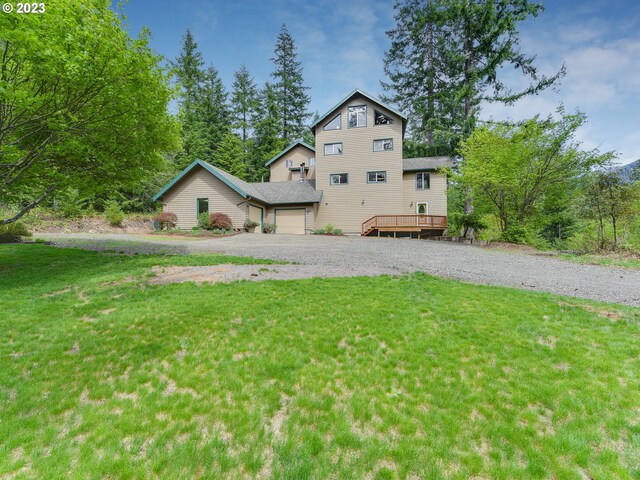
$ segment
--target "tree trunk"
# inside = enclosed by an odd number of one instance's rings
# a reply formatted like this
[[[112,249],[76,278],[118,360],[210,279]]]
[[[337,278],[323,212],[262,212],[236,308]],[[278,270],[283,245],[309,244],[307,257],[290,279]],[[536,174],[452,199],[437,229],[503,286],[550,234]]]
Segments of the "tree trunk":
[[[427,84],[427,142],[430,146],[433,145],[434,139],[434,133],[432,121],[435,111],[435,101],[434,97],[435,91],[435,76],[434,53],[434,27],[433,23],[430,19],[427,24],[426,34],[427,52],[427,67],[428,71]],[[427,6],[430,11],[432,4],[432,0],[429,0]]]

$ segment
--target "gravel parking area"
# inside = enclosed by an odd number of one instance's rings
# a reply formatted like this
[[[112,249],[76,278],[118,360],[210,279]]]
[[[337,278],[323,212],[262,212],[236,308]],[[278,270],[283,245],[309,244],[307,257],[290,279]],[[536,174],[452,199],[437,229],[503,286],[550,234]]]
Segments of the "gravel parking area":
[[[149,235],[123,234],[39,234],[38,236],[64,246],[143,253],[165,252],[170,253],[192,253],[215,252],[239,256],[249,256],[321,266],[340,267],[346,272],[364,268],[386,272],[408,273],[417,271],[470,282],[551,292],[558,294],[636,306],[640,306],[640,271],[611,267],[578,264],[563,260],[520,253],[505,252],[460,244],[407,239],[246,234],[216,239],[160,238]]]

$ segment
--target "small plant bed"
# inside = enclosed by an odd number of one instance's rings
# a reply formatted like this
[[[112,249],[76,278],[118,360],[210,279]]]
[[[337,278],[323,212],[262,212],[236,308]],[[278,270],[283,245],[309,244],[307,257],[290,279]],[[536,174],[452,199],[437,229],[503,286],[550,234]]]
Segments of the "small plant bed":
[[[329,224],[327,224],[324,228],[315,230],[314,234],[318,235],[335,236],[342,236],[343,234],[342,230],[340,229],[336,229],[333,225]]]
[[[198,229],[196,230],[160,230],[152,232],[151,235],[158,236],[183,237],[188,238],[207,238],[216,237],[214,238],[233,236],[237,235],[242,232],[227,230],[206,230]]]

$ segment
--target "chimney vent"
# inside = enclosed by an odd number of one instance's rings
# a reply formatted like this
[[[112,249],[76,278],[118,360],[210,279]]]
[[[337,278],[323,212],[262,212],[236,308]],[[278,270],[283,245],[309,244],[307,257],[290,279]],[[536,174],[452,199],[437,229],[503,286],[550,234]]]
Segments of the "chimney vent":
[[[299,182],[304,182],[305,180],[305,163],[301,163],[300,166],[300,175]]]

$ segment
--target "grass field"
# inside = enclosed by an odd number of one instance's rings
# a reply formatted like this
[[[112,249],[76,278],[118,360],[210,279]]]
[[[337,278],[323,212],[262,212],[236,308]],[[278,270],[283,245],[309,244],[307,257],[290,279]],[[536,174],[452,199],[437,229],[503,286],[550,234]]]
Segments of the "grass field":
[[[34,245],[0,245],[0,478],[408,478],[638,478],[640,474],[640,310],[504,288],[477,286],[426,276],[326,279],[207,285],[183,284],[147,285],[150,268],[156,265],[190,265],[253,261],[215,256],[129,256]]]
[[[562,258],[579,263],[598,265],[622,267],[632,269],[640,269],[640,256],[622,255],[598,255],[590,254],[580,255],[566,254],[560,256]]]

